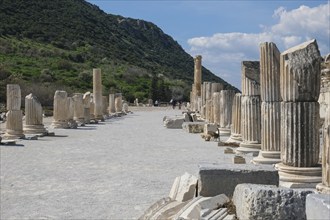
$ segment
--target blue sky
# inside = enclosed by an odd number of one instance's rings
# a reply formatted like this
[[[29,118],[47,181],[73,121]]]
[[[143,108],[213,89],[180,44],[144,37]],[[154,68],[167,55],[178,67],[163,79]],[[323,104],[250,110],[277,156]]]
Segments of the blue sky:
[[[245,60],[259,60],[259,43],[266,41],[275,42],[281,51],[313,38],[317,39],[321,53],[325,55],[330,52],[330,6],[329,1],[312,0],[306,1],[282,0],[246,1],[196,0],[192,1],[186,0],[169,1],[163,0],[156,1],[124,0],[89,0],[87,1],[98,6],[105,12],[132,18],[140,19],[152,22],[162,29],[165,33],[171,36],[190,54],[194,56],[199,54],[203,57],[202,61],[203,65],[214,73],[235,86],[241,89],[240,61]]]

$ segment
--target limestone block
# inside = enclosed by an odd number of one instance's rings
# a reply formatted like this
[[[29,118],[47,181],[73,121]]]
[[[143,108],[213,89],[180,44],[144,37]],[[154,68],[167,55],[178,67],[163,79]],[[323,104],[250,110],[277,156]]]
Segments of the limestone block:
[[[253,96],[260,95],[260,65],[259,61],[243,61],[242,64],[242,95],[247,96]]]
[[[281,61],[280,80],[281,94],[283,101],[288,102],[313,102],[318,100],[320,91],[320,70],[321,58],[317,43],[315,39],[306,42],[297,46],[291,48],[285,51],[281,55]]]
[[[182,129],[182,125],[184,122],[184,118],[182,117],[168,117],[163,121],[164,127],[172,129]]]
[[[261,100],[264,102],[274,102],[274,101],[278,102],[282,101],[280,93],[280,52],[276,46],[276,44],[272,42],[266,42],[260,44],[260,84]]]
[[[21,110],[21,93],[20,86],[17,84],[7,84],[7,110]]]
[[[183,115],[185,123],[186,122],[191,122],[192,120],[189,114],[188,113],[184,113]]]
[[[318,165],[319,151],[319,104],[316,102],[299,102],[295,103],[291,102],[282,102],[281,107],[281,155],[282,161],[285,165],[297,167],[312,167]]]
[[[323,220],[325,220],[330,218],[330,198],[329,194],[314,194],[310,193],[312,194],[308,194],[306,200],[306,214],[307,220],[325,219]]]
[[[278,173],[272,166],[268,165],[239,164],[227,164],[222,163],[218,164],[199,164],[199,172],[198,195],[208,197],[219,195],[217,194],[224,194],[230,197],[232,196],[236,185],[243,183],[264,184],[273,185],[277,185],[279,180]]]
[[[302,220],[306,219],[305,205],[306,201],[306,197],[308,194],[312,194],[315,192],[313,190],[305,189],[293,190],[291,189],[279,188],[273,185],[240,184],[236,186],[234,193],[233,200],[236,210],[236,214],[239,219],[254,220],[270,219],[274,220],[293,219]]]
[[[196,189],[198,180],[197,177],[194,176],[188,173],[185,173],[184,175],[177,177],[176,177],[171,189],[169,196],[172,200],[175,200],[180,202],[184,202],[189,200],[193,198],[196,194]]]
[[[231,148],[225,148],[224,150],[224,154],[234,154],[235,153],[233,149]]]
[[[245,164],[246,162],[244,157],[239,155],[235,155],[232,159],[232,162],[235,164]]]
[[[181,210],[186,204],[189,201],[185,202],[180,202],[170,199],[172,198],[166,197],[168,198],[163,198],[159,200],[152,205],[146,210],[142,216],[137,219],[142,220],[158,220],[169,219],[173,219],[175,214]]]
[[[182,125],[182,129],[188,132],[189,133],[202,133],[204,132],[204,128],[205,122],[184,122]]]
[[[218,131],[218,126],[216,124],[212,124],[208,123],[204,125],[204,133],[205,135],[209,135],[214,136]]]
[[[234,214],[228,214],[228,212],[227,208],[219,208],[221,209],[211,210],[206,210],[206,214],[202,214],[201,219],[206,220],[236,220],[236,218]],[[203,209],[202,212],[204,211]]]
[[[201,219],[201,218],[205,219],[206,218],[201,216],[201,215],[207,213],[207,209],[210,212],[215,209],[217,209],[230,201],[228,197],[226,195],[222,194],[214,197],[202,197],[200,196],[193,199],[188,203],[175,215],[173,219]],[[203,214],[202,212],[203,209]]]

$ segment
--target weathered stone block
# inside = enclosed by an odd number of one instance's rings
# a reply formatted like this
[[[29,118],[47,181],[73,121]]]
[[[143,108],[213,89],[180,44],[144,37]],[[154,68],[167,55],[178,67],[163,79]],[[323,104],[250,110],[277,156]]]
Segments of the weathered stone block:
[[[207,123],[203,122],[184,122],[182,125],[183,130],[187,131],[189,133],[203,133],[204,131],[204,125]]]
[[[199,164],[199,176],[198,191],[200,196],[214,196],[220,194],[225,194],[230,197],[232,196],[236,185],[243,183],[265,184],[270,185],[277,185],[279,180],[278,173],[272,166],[268,165],[237,164]]]
[[[175,129],[182,129],[182,125],[184,122],[184,118],[180,117],[179,119],[179,117],[175,117],[171,118],[170,117],[166,117],[164,121],[163,120],[164,125],[166,128]]]
[[[239,219],[250,220],[257,220],[270,219],[274,220],[293,219],[302,220],[306,219],[305,206],[306,196],[314,192],[313,190],[305,189],[294,189],[279,188],[275,186],[269,185],[243,184],[240,184],[236,186],[234,193],[233,200],[236,207],[236,214]]]
[[[187,201],[193,198],[195,198],[194,197],[196,193],[196,188],[198,180],[197,177],[187,173],[184,174],[184,175],[177,177],[176,177],[171,189],[169,196],[172,200],[175,200],[181,202]]]
[[[306,212],[307,220],[324,219],[330,219],[330,194],[308,194],[306,200]]]

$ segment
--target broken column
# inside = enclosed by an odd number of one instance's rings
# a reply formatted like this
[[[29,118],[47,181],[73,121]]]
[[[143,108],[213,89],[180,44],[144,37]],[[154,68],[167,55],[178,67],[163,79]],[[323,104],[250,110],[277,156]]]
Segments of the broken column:
[[[90,121],[94,123],[95,123],[99,122],[95,119],[94,109],[95,110],[94,98],[93,94],[91,94],[90,101]]]
[[[261,44],[260,45],[260,87],[262,104],[261,107],[261,150],[258,156],[253,159],[253,163],[268,164],[275,164],[281,162],[280,155],[280,151],[281,143],[280,145],[281,117],[281,103],[282,99],[280,93],[280,53],[275,44],[271,42],[266,42]]]
[[[108,110],[109,102],[108,102],[109,100],[107,96],[102,96],[102,111],[103,115],[108,115]]]
[[[323,169],[318,165],[319,155],[319,103],[317,102],[320,91],[320,65],[321,59],[316,40],[311,40],[282,52],[280,60],[281,64],[280,72],[281,76],[280,86],[281,95],[283,100],[281,106],[281,163],[275,165],[279,174],[279,185],[283,187],[292,188],[306,188],[315,187],[317,183],[322,182],[321,174]]]
[[[232,112],[232,108],[233,100],[235,95],[235,91],[231,90],[221,90],[220,95],[220,114],[219,129],[220,135],[227,135],[229,136],[231,132]]]
[[[15,139],[24,138],[25,136],[23,133],[23,122],[22,117],[23,119],[21,108],[21,93],[20,86],[16,84],[7,84],[7,109],[6,118],[7,118],[6,125],[6,133],[4,134],[3,139]]]
[[[227,143],[231,143],[234,145],[238,145],[240,144],[242,140],[241,129],[241,95],[240,93],[236,93],[233,100],[232,111],[232,118],[231,133],[230,138],[225,142]]]
[[[52,127],[55,128],[68,128],[68,108],[67,93],[66,91],[56,90],[54,97],[53,112],[53,116]]]
[[[109,114],[112,114],[116,112],[115,107],[115,94],[109,94]]]
[[[85,124],[89,124],[90,122],[90,106],[91,98],[91,94],[90,92],[86,92],[83,96],[83,102],[84,112],[84,116]]]
[[[253,155],[257,156],[261,147],[261,114],[260,91],[260,66],[259,61],[242,61],[242,80],[241,115],[241,123],[242,141],[236,151],[242,153],[253,153]]]
[[[121,113],[122,111],[122,95],[121,93],[117,93],[115,96],[115,109],[116,113]]]
[[[67,128],[76,129],[78,127],[78,123],[74,120],[74,111],[75,105],[73,97],[68,97],[67,100],[67,124],[68,124]]]
[[[81,93],[74,93],[73,98],[72,96],[74,103],[74,115],[73,119],[76,121],[79,126],[84,126],[85,124],[84,111],[83,98],[83,94]]]
[[[101,73],[101,69],[93,69],[93,92],[94,110],[94,115],[96,120],[99,120],[103,121],[104,120],[102,112],[102,84]]]
[[[44,126],[43,121],[43,110],[41,104],[35,96],[31,93],[25,97],[25,120],[24,129],[23,129],[25,134],[46,134],[48,133]]]

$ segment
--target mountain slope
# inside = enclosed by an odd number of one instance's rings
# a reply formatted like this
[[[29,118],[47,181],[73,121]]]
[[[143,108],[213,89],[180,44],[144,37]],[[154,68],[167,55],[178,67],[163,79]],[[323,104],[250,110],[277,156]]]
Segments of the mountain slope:
[[[168,100],[174,87],[183,87],[184,98],[188,98],[188,92],[193,79],[193,58],[183,50],[179,44],[155,25],[149,22],[107,14],[95,6],[82,0],[2,0],[0,6],[0,62],[0,78],[9,81],[21,81],[39,83],[43,86],[52,85],[65,86],[73,90],[84,91],[91,88],[91,67],[101,67],[103,72],[103,79],[106,93],[111,89],[115,91],[121,91],[130,100],[136,97],[144,99],[148,98]],[[203,80],[221,82],[231,89],[230,85],[203,67]]]

